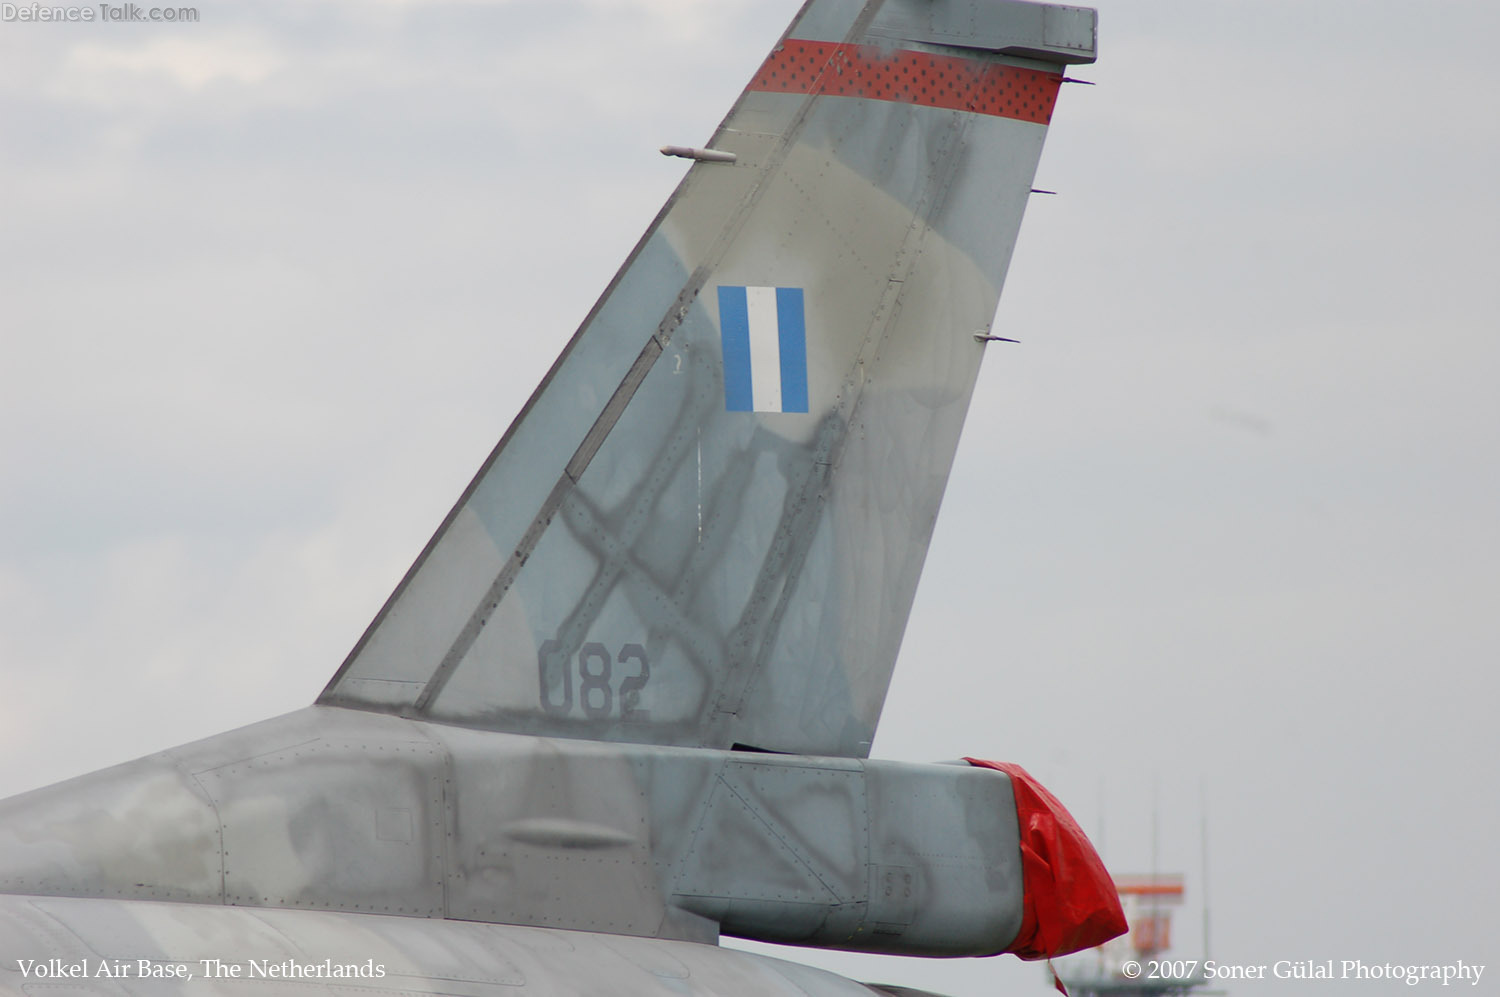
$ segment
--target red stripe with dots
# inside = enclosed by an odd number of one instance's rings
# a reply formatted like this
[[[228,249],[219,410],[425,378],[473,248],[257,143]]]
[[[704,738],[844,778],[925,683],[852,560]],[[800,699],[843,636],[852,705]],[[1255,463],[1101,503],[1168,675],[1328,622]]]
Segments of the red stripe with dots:
[[[1005,65],[998,63],[909,50],[883,50],[875,46],[789,39],[766,60],[748,87],[753,91],[849,96],[958,110],[1045,124],[1049,124],[1062,78],[1058,73]]]

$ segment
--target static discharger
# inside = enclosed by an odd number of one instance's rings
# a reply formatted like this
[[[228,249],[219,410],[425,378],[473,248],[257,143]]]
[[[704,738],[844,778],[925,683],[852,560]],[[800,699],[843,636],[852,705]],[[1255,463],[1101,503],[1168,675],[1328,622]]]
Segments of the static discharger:
[[[665,156],[691,159],[697,161],[706,162],[733,163],[737,161],[737,155],[731,152],[709,149],[671,145],[666,145],[660,148],[660,152]]]

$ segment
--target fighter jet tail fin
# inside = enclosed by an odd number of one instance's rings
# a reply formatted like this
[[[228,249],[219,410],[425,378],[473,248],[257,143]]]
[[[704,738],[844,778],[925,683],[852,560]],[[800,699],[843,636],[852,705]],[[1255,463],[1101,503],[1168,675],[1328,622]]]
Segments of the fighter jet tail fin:
[[[489,729],[609,740],[863,756],[871,743],[1065,65],[1094,59],[1093,11],[998,0],[809,0],[705,147],[663,150],[694,160],[687,176],[319,700]]]

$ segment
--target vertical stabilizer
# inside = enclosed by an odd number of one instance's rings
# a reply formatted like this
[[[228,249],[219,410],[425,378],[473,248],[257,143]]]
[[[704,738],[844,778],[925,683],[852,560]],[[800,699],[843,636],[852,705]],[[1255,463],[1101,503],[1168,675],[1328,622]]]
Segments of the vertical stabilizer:
[[[320,702],[516,732],[711,747],[740,744],[785,751],[864,757],[873,736],[1065,65],[1094,59],[1093,11],[996,0],[811,0],[749,84],[684,180],[450,515],[327,688]]]

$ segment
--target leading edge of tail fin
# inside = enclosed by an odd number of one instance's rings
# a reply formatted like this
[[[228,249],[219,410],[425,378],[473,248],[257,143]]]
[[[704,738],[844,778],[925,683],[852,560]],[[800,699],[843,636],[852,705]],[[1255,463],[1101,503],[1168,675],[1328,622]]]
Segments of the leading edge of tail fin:
[[[708,144],[734,156],[696,163],[460,500],[327,687],[318,702],[519,733],[721,748],[738,743],[778,751],[865,757],[873,738],[983,351],[1065,65],[1094,59],[1094,11],[997,0],[809,0]]]

